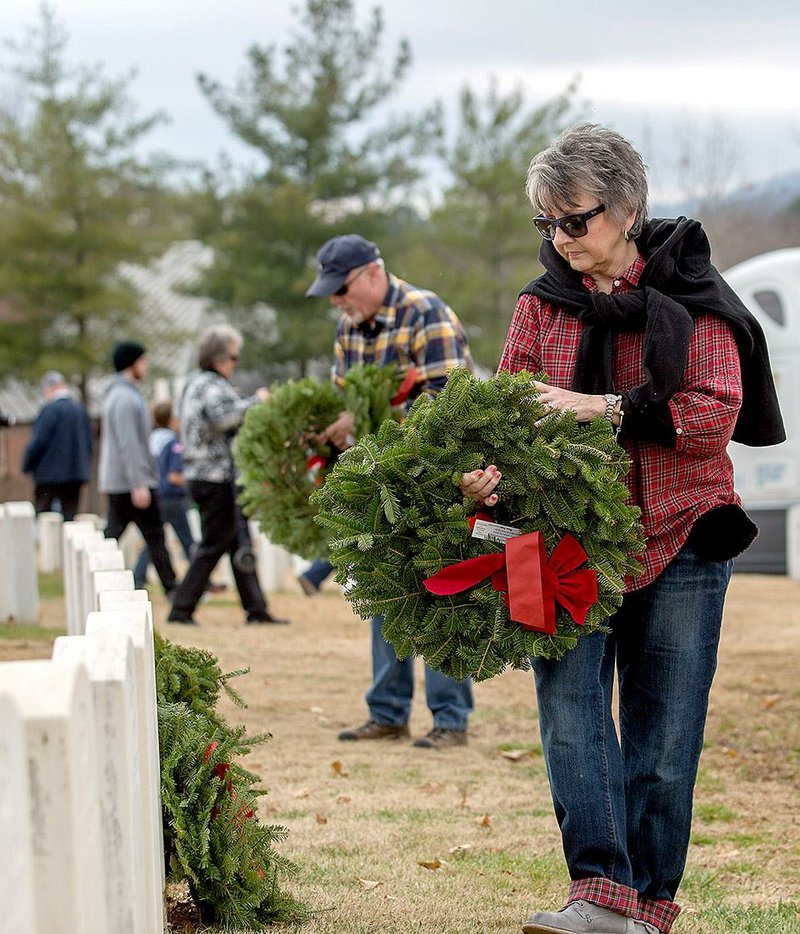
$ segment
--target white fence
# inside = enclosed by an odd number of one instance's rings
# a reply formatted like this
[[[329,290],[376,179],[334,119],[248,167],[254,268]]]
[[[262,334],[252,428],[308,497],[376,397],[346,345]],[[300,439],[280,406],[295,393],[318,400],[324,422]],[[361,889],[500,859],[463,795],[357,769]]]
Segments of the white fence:
[[[115,541],[102,539],[91,522],[79,521],[63,525],[63,554],[67,635],[56,639],[51,660],[0,663],[0,769],[6,778],[0,785],[0,839],[7,857],[0,879],[3,930],[20,934],[162,934],[164,872],[153,641],[152,608],[145,591],[136,591]],[[8,528],[2,526],[3,567],[12,553],[15,571],[22,579],[32,567],[35,581],[36,560],[25,539],[10,538],[20,550],[8,552]],[[21,518],[11,510],[12,523]],[[7,503],[2,518],[9,519]]]

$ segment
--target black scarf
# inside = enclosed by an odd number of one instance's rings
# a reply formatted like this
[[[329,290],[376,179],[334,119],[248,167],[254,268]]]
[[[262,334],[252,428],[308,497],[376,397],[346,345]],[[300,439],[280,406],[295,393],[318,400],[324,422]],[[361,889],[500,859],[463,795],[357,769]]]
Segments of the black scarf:
[[[582,393],[606,393],[612,389],[612,341],[614,332],[643,331],[643,366],[646,381],[627,393],[627,402],[639,420],[666,408],[666,403],[677,390],[684,372],[695,318],[708,314],[717,315],[733,329],[739,353],[743,385],[743,401],[732,439],[751,446],[765,446],[779,443],[786,438],[771,371],[766,343],[760,325],[710,262],[710,245],[698,221],[683,218],[650,221],[635,242],[646,263],[636,289],[624,294],[590,293],[582,283],[582,274],[571,269],[548,240],[542,242],[539,257],[546,273],[530,282],[519,294],[532,294],[584,322],[571,388]]]

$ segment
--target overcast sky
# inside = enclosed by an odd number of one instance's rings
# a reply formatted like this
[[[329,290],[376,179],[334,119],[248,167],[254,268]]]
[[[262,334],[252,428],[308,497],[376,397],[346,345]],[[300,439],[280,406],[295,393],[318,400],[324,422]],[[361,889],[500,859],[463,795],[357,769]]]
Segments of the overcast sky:
[[[389,103],[392,111],[414,110],[440,97],[451,109],[464,83],[484,92],[493,75],[506,90],[521,82],[532,107],[554,96],[579,74],[585,117],[617,127],[641,149],[651,168],[651,185],[662,197],[672,193],[681,143],[690,133],[703,140],[711,124],[725,127],[725,146],[734,152],[736,181],[751,182],[800,168],[800,4],[795,0],[764,0],[757,4],[725,0],[671,0],[657,3],[593,0],[382,0],[386,26],[384,48],[388,56],[402,36],[410,40],[414,61],[407,79]],[[252,44],[285,46],[297,22],[291,0],[52,0],[57,14],[71,36],[67,54],[73,62],[103,62],[107,76],[118,77],[134,66],[139,72],[131,90],[143,113],[162,107],[173,121],[150,135],[151,144],[180,156],[212,161],[223,151],[244,157],[196,87],[198,70],[231,84],[243,65],[245,49]],[[0,36],[20,37],[23,26],[37,21],[38,0],[1,0]],[[361,21],[375,0],[355,0]]]

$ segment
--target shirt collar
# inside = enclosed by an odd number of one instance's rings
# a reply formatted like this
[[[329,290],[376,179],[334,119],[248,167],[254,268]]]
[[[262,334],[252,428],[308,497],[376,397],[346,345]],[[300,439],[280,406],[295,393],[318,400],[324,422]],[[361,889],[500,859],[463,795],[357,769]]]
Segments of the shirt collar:
[[[641,254],[637,254],[637,256],[628,268],[619,276],[615,278],[612,293],[619,291],[627,291],[637,286],[645,264],[644,258]],[[597,286],[593,278],[586,274],[583,278],[583,285],[591,292],[598,292]]]
[[[391,330],[395,324],[398,306],[402,296],[402,292],[399,281],[396,276],[387,272],[388,282],[388,288],[381,307],[373,317],[367,321],[362,322],[357,326],[358,330],[367,333],[381,330],[385,328]]]

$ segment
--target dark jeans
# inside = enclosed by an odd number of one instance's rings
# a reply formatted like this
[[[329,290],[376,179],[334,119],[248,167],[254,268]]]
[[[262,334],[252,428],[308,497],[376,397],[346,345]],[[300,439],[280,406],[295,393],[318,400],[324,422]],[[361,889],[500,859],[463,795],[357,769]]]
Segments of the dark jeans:
[[[187,560],[191,561],[194,548],[194,542],[187,516],[188,498],[184,496],[158,496],[158,506],[162,522],[171,526],[175,532],[186,556]],[[145,544],[140,553],[134,569],[134,583],[137,588],[141,588],[145,585],[150,556],[148,546]]]
[[[135,508],[132,502],[130,493],[108,494],[108,516],[105,537],[119,539],[131,521],[136,525],[145,541],[152,557],[153,563],[164,591],[168,594],[175,586],[176,578],[165,543],[164,532],[155,492],[151,490],[151,503],[146,509]]]
[[[315,559],[308,568],[300,575],[305,578],[318,590],[330,574],[335,570],[334,565],[325,559]]]
[[[532,659],[536,682],[542,740],[554,804],[571,879],[602,877],[633,888],[644,898],[673,900],[683,873],[690,834],[694,785],[703,739],[709,692],[715,670],[724,599],[732,568],[732,561],[710,562],[700,559],[687,544],[654,582],[625,596],[622,607],[609,621],[613,633],[584,636],[560,661]],[[615,661],[618,673],[620,742],[611,715]]]
[[[34,504],[36,513],[51,511],[55,501],[59,501],[60,509],[65,521],[73,521],[77,512],[82,482],[78,481],[59,483],[36,484],[34,491]]]
[[[373,680],[366,697],[371,719],[383,724],[404,725],[409,720],[414,687],[414,658],[410,656],[400,660],[392,644],[388,643],[383,636],[383,615],[372,618],[372,646]],[[472,683],[469,677],[458,682],[425,664],[425,688],[427,705],[432,714],[434,727],[443,729],[466,730],[468,725],[468,717],[473,708]]]
[[[201,523],[201,540],[196,547],[192,561],[186,575],[174,595],[170,619],[190,619],[205,590],[211,574],[222,555],[228,553],[232,558],[242,543],[237,529],[238,513],[233,485],[229,482],[189,481],[188,486],[189,494],[198,506]],[[255,571],[241,570],[233,560],[232,567],[235,583],[244,609],[249,619],[261,617],[267,612],[266,603]]]

